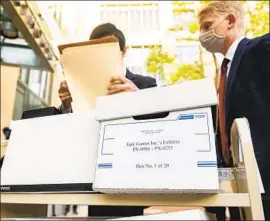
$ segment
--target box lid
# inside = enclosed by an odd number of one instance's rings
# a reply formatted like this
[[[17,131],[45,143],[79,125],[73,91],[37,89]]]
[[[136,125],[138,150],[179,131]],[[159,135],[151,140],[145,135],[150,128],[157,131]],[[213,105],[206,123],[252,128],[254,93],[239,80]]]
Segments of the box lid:
[[[12,122],[12,132],[9,140],[4,162],[1,171],[1,189],[7,187],[5,192],[55,192],[86,191],[91,191],[91,186],[94,180],[94,175],[96,158],[96,154],[98,144],[99,124],[96,120],[94,112],[87,111],[85,112],[57,115],[19,120]]]
[[[217,104],[217,94],[213,78],[204,78],[206,79],[195,80],[184,82],[183,83],[159,87],[150,88],[131,93],[129,92],[112,95],[97,97],[96,102],[96,119],[100,121],[130,117],[141,115],[172,111],[210,106]]]

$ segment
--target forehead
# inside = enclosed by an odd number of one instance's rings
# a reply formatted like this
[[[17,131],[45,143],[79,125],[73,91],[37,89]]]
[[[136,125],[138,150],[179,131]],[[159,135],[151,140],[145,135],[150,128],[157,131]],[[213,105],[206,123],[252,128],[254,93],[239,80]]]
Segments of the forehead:
[[[203,24],[208,23],[212,23],[216,21],[217,19],[218,21],[219,16],[216,15],[212,13],[209,13],[205,14],[199,17],[199,25],[201,26]]]

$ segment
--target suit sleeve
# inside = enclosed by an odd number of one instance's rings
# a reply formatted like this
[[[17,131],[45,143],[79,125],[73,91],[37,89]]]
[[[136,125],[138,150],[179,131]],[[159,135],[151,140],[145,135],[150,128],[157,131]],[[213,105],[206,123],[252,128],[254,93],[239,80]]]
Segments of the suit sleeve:
[[[258,44],[256,48],[256,51],[253,58],[255,62],[256,66],[256,72],[258,73],[253,73],[257,75],[258,75],[258,79],[260,83],[260,89],[262,90],[262,94],[266,102],[269,106],[269,110],[270,108],[270,60],[269,62],[270,54],[270,34],[266,34]]]
[[[72,107],[69,109],[65,109],[63,105],[61,104],[58,109],[61,113],[62,114],[73,113]]]
[[[144,89],[154,87],[158,86],[157,85],[156,81],[155,79],[151,77],[138,75],[134,75],[134,79],[132,80],[135,85],[140,89]]]
[[[157,86],[156,79],[152,78],[150,78],[149,83],[149,88],[152,87],[156,87]]]

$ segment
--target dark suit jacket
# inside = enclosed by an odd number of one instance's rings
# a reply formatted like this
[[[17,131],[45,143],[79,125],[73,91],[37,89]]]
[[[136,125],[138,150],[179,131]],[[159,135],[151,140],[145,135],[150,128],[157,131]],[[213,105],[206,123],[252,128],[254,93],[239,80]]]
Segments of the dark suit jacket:
[[[91,216],[116,216],[123,217],[134,216],[143,215],[143,211],[145,207],[130,206],[126,206],[122,205],[124,206],[89,206],[88,209],[88,215]],[[133,82],[139,89],[144,89],[157,86],[155,78],[135,74],[131,73],[127,68],[126,77],[127,78]]]
[[[230,130],[234,119],[243,117],[247,118],[249,122],[254,149],[259,168],[266,193],[262,197],[266,200],[270,200],[270,34],[266,34],[266,35],[252,39],[243,39],[238,46],[233,59],[227,81],[225,101],[226,126],[227,134],[230,134]],[[221,150],[218,148],[218,155],[220,160],[222,161]],[[217,136],[218,144],[220,140],[218,135]]]
[[[156,81],[155,79],[151,77],[145,76],[134,74],[127,69],[126,74],[126,78],[127,78],[133,82],[139,89],[144,89],[157,86]]]

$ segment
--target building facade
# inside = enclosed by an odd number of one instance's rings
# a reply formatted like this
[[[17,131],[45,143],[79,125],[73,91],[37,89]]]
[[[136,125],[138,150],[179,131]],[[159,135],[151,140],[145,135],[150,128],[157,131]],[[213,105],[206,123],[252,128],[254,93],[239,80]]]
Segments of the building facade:
[[[173,6],[172,1],[78,1],[74,2],[62,1],[36,1],[37,9],[41,16],[42,22],[46,24],[47,36],[54,45],[58,45],[72,42],[88,40],[90,34],[94,27],[102,23],[110,22],[116,25],[126,36],[128,50],[124,63],[134,74],[148,75],[156,78],[159,85],[163,83],[160,74],[147,73],[146,61],[150,53],[153,46],[161,46],[162,50],[176,56],[177,63],[191,63],[198,59],[200,46],[198,41],[184,41],[180,38],[184,34],[181,32],[174,32],[168,31],[177,24],[181,24],[194,19],[194,15],[189,15],[175,16],[173,13]],[[17,59],[16,72],[18,76],[17,81],[16,92],[14,96],[14,110],[11,115],[13,119],[20,119],[23,110],[31,109],[51,105],[58,106],[60,102],[57,91],[61,80],[61,76],[51,72],[39,65],[30,66],[22,63],[29,59],[36,62],[33,52],[27,51],[29,46],[21,39],[17,39],[15,43],[21,49],[21,53],[14,52],[14,48],[10,48],[2,49],[1,57]],[[213,72],[212,61],[211,55],[207,54],[209,66],[207,73]],[[1,62],[1,67],[5,72],[11,68],[4,68],[5,64]],[[5,39],[7,44],[14,43],[13,41]],[[20,53],[25,55],[17,58]]]
[[[147,73],[146,61],[150,53],[153,46],[161,46],[163,50],[177,56],[177,63],[191,63],[198,59],[200,46],[198,41],[184,41],[179,37],[186,34],[182,32],[173,32],[169,31],[173,26],[189,22],[195,19],[193,13],[175,16],[173,13],[173,6],[172,1],[95,1],[86,3],[78,1],[76,3],[76,12],[74,9],[74,3],[60,2],[54,5],[52,12],[51,12],[63,33],[66,42],[70,42],[87,40],[94,27],[102,23],[110,22],[116,25],[125,34],[128,50],[125,60],[125,64],[133,73],[144,75],[149,75],[156,78],[162,85],[161,77],[157,74]],[[173,36],[173,41],[170,40]],[[191,5],[194,7],[193,2]]]

